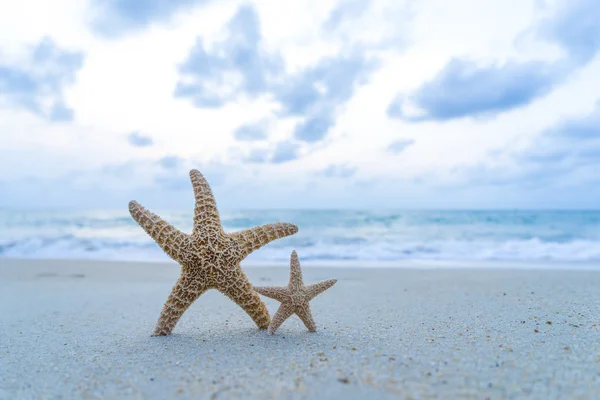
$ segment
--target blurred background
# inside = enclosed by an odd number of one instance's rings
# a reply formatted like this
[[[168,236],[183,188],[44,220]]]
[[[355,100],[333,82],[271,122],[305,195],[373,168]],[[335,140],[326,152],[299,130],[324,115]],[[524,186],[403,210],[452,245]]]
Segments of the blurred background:
[[[301,230],[250,255],[248,263],[285,262],[294,247],[303,261],[349,265],[353,262],[400,264],[415,260],[592,261],[600,260],[600,154],[600,2],[592,0],[458,0],[454,1],[350,0],[283,2],[184,0],[135,2],[124,0],[28,0],[0,4],[0,257],[164,260],[168,259],[129,216],[127,205],[132,198],[183,230],[190,231],[193,196],[188,171],[198,168],[211,183],[227,231],[275,221],[295,222]]]

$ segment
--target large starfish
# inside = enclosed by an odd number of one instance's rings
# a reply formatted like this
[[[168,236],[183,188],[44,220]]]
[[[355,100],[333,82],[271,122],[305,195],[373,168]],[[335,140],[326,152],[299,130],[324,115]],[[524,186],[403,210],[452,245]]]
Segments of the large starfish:
[[[288,285],[284,287],[277,287],[273,286],[265,287],[253,287],[257,292],[267,297],[277,300],[281,303],[268,328],[268,334],[272,335],[281,325],[285,320],[295,313],[303,322],[310,332],[316,332],[316,325],[309,306],[309,302],[314,298],[335,284],[338,280],[330,279],[306,286],[303,283],[302,273],[298,256],[295,250],[291,253],[290,266],[290,279]]]
[[[276,239],[295,234],[298,229],[296,225],[288,223],[278,223],[268,224],[237,232],[228,234],[223,231],[216,203],[210,187],[204,176],[198,170],[190,170],[190,176],[195,198],[195,203],[192,234],[188,235],[180,231],[153,213],[147,210],[135,201],[129,202],[129,210],[132,217],[161,248],[167,255],[180,264],[182,268],[180,277],[174,286],[163,308],[152,336],[162,336],[170,334],[178,321],[191,304],[208,289],[217,289],[239,305],[254,321],[260,329],[266,329],[270,321],[270,316],[265,305],[253,288],[239,263],[253,251]]]

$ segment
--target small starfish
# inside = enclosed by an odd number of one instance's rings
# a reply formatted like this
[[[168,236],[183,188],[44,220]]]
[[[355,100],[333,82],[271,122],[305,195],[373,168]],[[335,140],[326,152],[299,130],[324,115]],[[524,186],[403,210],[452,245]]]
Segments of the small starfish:
[[[302,273],[298,256],[295,250],[291,253],[290,266],[290,279],[287,287],[253,287],[257,292],[267,297],[277,300],[282,303],[274,316],[268,328],[268,334],[272,335],[288,317],[295,313],[303,322],[310,332],[316,332],[316,326],[310,310],[309,303],[315,297],[334,285],[338,281],[335,279],[331,279],[319,282],[311,285],[305,286],[303,282]]]
[[[240,262],[253,251],[276,239],[291,235],[298,231],[297,225],[287,223],[278,223],[268,224],[237,232],[228,234],[223,231],[216,203],[210,187],[204,176],[198,170],[190,170],[190,176],[195,198],[193,232],[190,236],[180,231],[134,201],[129,202],[129,210],[132,217],[161,248],[166,254],[182,266],[181,274],[165,303],[152,336],[164,336],[170,334],[178,321],[191,304],[208,289],[217,289],[239,305],[254,321],[260,329],[266,329],[271,319],[267,309],[240,266]]]

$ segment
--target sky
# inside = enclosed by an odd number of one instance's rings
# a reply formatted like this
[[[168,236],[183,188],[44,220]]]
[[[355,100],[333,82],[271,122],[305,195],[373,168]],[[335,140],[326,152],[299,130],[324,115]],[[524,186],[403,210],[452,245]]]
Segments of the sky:
[[[262,2],[223,0],[24,0],[0,4],[0,208],[125,208],[132,198],[151,209],[185,209],[194,204],[188,171],[195,167],[208,178],[221,208],[351,208],[374,209],[405,208],[526,208],[577,209],[600,208],[600,3],[596,0],[372,0],[304,0],[292,2]]]

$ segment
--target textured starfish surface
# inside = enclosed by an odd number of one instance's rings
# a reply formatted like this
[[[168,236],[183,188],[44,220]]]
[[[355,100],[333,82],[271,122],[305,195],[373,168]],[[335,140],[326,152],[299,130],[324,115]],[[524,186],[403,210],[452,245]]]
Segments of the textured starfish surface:
[[[293,314],[298,315],[310,332],[316,331],[316,326],[309,305],[310,300],[311,300],[335,284],[338,280],[330,279],[306,286],[303,282],[301,267],[296,250],[291,253],[290,268],[290,279],[288,285],[284,287],[277,287],[273,286],[265,287],[255,287],[254,289],[259,293],[267,297],[277,300],[282,303],[274,316],[268,328],[268,334],[273,334],[280,327],[283,322]]]
[[[161,248],[166,254],[182,266],[181,274],[165,303],[152,336],[162,336],[170,334],[182,315],[197,298],[209,289],[217,289],[239,305],[254,321],[260,329],[266,329],[270,321],[270,316],[265,305],[253,288],[240,266],[240,262],[253,251],[276,239],[295,234],[298,229],[296,225],[288,223],[272,223],[233,233],[227,234],[223,230],[215,200],[211,188],[203,175],[198,170],[191,170],[190,176],[195,198],[193,225],[193,232],[189,235],[182,232],[134,201],[129,202],[129,210],[132,217]]]

